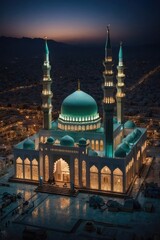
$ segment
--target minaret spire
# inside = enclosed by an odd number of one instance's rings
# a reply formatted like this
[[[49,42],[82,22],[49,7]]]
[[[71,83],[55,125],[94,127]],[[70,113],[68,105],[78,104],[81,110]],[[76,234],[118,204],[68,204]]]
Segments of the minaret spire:
[[[45,61],[48,62],[49,62],[49,51],[47,41],[47,37],[45,37]]]
[[[114,87],[115,89],[113,82],[113,73],[112,66],[113,68],[112,55],[112,51],[110,37],[110,33],[109,26],[107,26],[107,38],[105,48],[105,59],[103,64],[105,68],[105,71],[103,72],[104,82],[102,87],[103,87],[103,112],[103,119],[105,135],[104,144],[105,156],[109,157],[113,157],[113,117],[115,100],[114,97]]]
[[[111,54],[110,50],[111,52],[111,46],[110,35],[109,24],[107,27],[107,35],[105,49],[105,57],[106,59],[108,55],[112,55]]]
[[[51,68],[49,61],[49,50],[46,36],[45,39],[45,52],[43,68],[43,78],[42,82],[43,86],[42,95],[42,101],[43,119],[43,128],[46,129],[51,129],[52,115],[52,102],[51,100],[53,95],[51,89],[52,80],[50,76],[50,72]]]
[[[123,124],[124,122],[124,101],[125,97],[124,88],[125,86],[124,81],[125,77],[124,70],[125,68],[123,62],[123,55],[122,42],[120,42],[119,55],[118,54],[119,59],[117,68],[118,72],[116,77],[117,79],[117,86],[116,84],[117,92],[116,96],[117,102],[117,122]]]

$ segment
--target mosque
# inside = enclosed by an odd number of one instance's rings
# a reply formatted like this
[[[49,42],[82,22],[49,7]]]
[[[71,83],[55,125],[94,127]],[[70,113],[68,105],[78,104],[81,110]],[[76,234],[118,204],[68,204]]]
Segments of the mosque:
[[[124,82],[125,76],[124,70],[122,42],[120,45],[116,79],[117,83],[115,87],[113,80],[113,68],[112,51],[110,37],[110,31],[107,27],[107,37],[105,49],[104,70],[103,74],[104,80],[102,85],[103,91],[102,108],[103,106],[103,122],[99,115],[97,104],[93,97],[81,90],[79,84],[78,89],[63,100],[61,107],[61,111],[57,120],[52,122],[52,100],[53,94],[51,90],[52,80],[50,76],[50,72],[51,68],[49,60],[49,51],[46,39],[45,42],[45,57],[43,66],[42,95],[43,127],[38,133],[28,138],[14,146],[14,160],[15,174],[14,179],[21,180],[27,183],[32,181],[38,184],[41,178],[44,184],[53,179],[55,184],[62,188],[64,183],[68,188],[73,187],[79,189],[89,189],[98,190],[104,192],[113,192],[126,193],[136,174],[138,174],[145,162],[146,156],[146,129],[137,127],[134,122],[130,121],[124,122],[124,114],[123,110],[124,106],[125,94],[124,90],[125,86]],[[117,116],[114,118],[114,111],[115,105],[117,110]],[[115,97],[115,89],[117,89]]]

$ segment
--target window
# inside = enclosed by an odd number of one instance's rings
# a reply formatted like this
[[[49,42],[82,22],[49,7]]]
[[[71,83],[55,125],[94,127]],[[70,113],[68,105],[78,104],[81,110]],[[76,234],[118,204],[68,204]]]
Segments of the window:
[[[45,158],[44,162],[45,160],[45,165],[44,163],[45,167],[44,166],[45,169],[45,181],[48,181],[49,177],[49,159],[47,155],[46,154]]]
[[[16,163],[16,177],[19,178],[23,178],[23,162],[21,158],[19,158],[21,157],[17,158]]]
[[[35,158],[32,162],[32,180],[38,180],[38,162]]]
[[[115,192],[123,192],[123,175],[122,171],[118,168],[116,168],[113,172],[113,184],[114,182],[113,188]]]
[[[98,170],[96,166],[94,164],[90,169],[90,188],[94,189],[98,189],[99,186],[98,181]]]
[[[77,157],[74,161],[74,179],[75,185],[79,186],[77,185],[79,185],[79,180],[78,167],[78,161]]]
[[[111,173],[110,169],[106,166],[102,168],[101,173],[101,190],[107,190],[105,191],[111,190]]]
[[[86,187],[86,163],[83,159],[82,164],[82,186],[85,187]]]
[[[24,161],[24,173],[25,179],[31,179],[31,168],[30,161],[27,157]]]

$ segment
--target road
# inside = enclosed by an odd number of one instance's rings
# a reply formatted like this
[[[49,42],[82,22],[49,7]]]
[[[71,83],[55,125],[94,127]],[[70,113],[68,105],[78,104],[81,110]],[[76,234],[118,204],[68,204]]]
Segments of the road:
[[[155,68],[141,77],[135,84],[127,89],[127,91],[133,91],[134,90],[140,85],[146,81],[149,80],[149,76],[150,77],[156,73],[160,71],[160,64],[159,66]]]

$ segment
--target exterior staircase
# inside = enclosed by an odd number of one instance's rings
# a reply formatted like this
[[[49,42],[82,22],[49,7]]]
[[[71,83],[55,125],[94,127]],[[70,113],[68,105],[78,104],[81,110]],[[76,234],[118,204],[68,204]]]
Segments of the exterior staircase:
[[[75,197],[77,196],[79,191],[77,190],[72,191],[70,188],[64,187],[55,186],[50,184],[43,184],[41,187],[40,185],[34,190],[37,192],[52,194],[61,195],[66,196]]]

